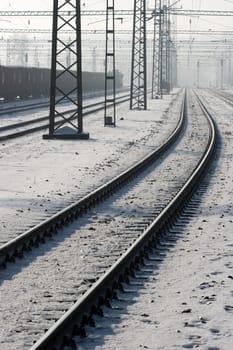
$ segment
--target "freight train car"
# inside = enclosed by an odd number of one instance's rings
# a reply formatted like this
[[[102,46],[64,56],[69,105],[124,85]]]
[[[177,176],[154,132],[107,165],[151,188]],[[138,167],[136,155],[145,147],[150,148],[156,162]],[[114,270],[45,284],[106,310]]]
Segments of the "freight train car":
[[[8,101],[17,98],[27,98],[48,97],[50,93],[50,69],[30,67],[2,66],[0,64],[0,98]],[[104,90],[104,73],[100,72],[83,72],[83,93],[94,92]],[[62,89],[66,90],[70,90],[72,84],[69,75],[65,75],[60,82]],[[116,88],[121,88],[123,85],[123,76],[120,71],[116,71]]]

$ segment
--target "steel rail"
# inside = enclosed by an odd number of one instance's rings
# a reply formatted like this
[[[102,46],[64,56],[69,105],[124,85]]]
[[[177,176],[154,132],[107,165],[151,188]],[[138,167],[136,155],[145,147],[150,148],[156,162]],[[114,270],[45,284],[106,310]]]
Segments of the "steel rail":
[[[0,104],[0,115],[11,114],[18,112],[29,110],[36,108],[47,107],[50,105],[49,97],[45,98],[42,98],[46,101],[42,102],[36,102],[36,99],[34,99],[34,102],[26,104],[18,105],[13,106],[15,107],[11,107],[3,106],[8,102],[3,102],[3,100]],[[103,96],[104,92],[105,91],[101,90],[93,93],[84,93],[83,96],[84,101],[89,99],[96,98]],[[128,90],[127,88],[119,88],[121,89],[117,89],[117,93],[122,93]],[[21,99],[17,101],[19,102],[27,102],[31,100],[27,97],[26,99]],[[67,101],[64,101],[64,104],[69,103],[68,99]],[[13,101],[17,103],[15,100]]]
[[[43,121],[47,120],[50,116],[45,116],[39,118],[21,122],[3,126],[4,127],[0,127],[0,132],[24,126]],[[40,104],[39,103],[31,105],[26,105],[25,108],[23,106],[18,108],[14,110],[12,106],[10,113],[13,113],[25,111],[40,108],[49,107],[49,102],[44,103],[44,102]],[[84,106],[83,109],[88,109],[86,108],[94,107],[100,105],[104,103],[104,101],[99,101],[101,102],[98,102],[87,105]],[[1,112],[0,111],[0,115],[10,114],[9,113],[8,109],[7,111]],[[74,109],[64,112],[64,114],[66,114],[74,112]],[[120,96],[116,99],[120,99],[125,97],[129,95],[122,95],[124,96]],[[64,105],[69,103],[70,102],[65,100]]]
[[[10,134],[2,136],[0,136],[0,141],[5,141],[11,139],[13,139],[19,137],[39,131],[48,128],[49,126],[48,124],[44,124],[33,128],[27,129]],[[37,119],[18,123],[7,126],[0,128],[0,132],[14,128],[20,127],[21,126],[25,126],[43,121],[47,120],[48,116],[44,117],[42,117]],[[85,109],[99,105],[102,105],[102,106],[83,113],[83,117],[99,111],[103,110],[103,102],[104,101],[96,103],[84,107],[84,110]],[[118,97],[116,103],[117,104],[123,103],[129,100],[129,95],[123,95],[125,96]],[[76,109],[71,110],[66,111],[62,114],[66,115],[76,111]],[[62,120],[61,118],[60,120],[55,123],[55,125],[59,124]]]
[[[178,136],[182,128],[184,121],[184,117],[183,113],[185,101],[185,96],[182,103],[182,108],[179,120],[175,128],[169,137],[165,140],[163,144],[132,166],[123,172],[81,199],[62,210],[46,220],[16,237],[0,247],[0,266],[5,266],[8,261],[13,261],[17,256],[21,257],[24,251],[30,250],[33,245],[36,245],[57,231],[60,227],[77,218],[85,211],[110,194],[139,173],[152,163],[155,159],[163,153]]]
[[[233,106],[233,96],[231,94],[224,92],[211,89],[210,90],[212,94],[213,94],[220,99],[230,105]]]
[[[209,139],[205,152],[190,177],[168,205],[163,210],[154,221],[138,239],[122,256],[76,303],[65,313],[63,317],[59,320],[32,346],[30,350],[60,350],[65,346],[72,345],[72,337],[82,334],[85,326],[92,315],[96,313],[101,306],[107,304],[108,301],[114,297],[117,288],[120,288],[121,282],[125,281],[138,265],[147,255],[151,248],[155,244],[159,237],[159,233],[164,230],[166,225],[171,223],[174,216],[177,217],[177,210],[183,208],[187,203],[198,184],[201,177],[206,170],[214,150],[216,137],[215,126],[211,116],[199,98],[198,99],[199,103],[203,112],[207,119],[209,124]]]
[[[30,110],[36,108],[46,107],[49,106],[49,102],[40,102],[42,103],[36,102],[38,103],[33,103],[25,105],[12,107],[6,108],[8,107],[2,108],[0,110],[0,116],[7,114],[13,114],[13,113],[25,111]],[[2,105],[1,107],[3,107]],[[1,127],[0,129],[1,131]]]

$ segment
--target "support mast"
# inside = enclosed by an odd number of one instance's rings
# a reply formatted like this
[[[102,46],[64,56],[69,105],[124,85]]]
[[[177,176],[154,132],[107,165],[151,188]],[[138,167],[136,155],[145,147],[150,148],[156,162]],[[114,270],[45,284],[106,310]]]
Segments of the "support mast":
[[[59,138],[64,139],[83,138],[87,139],[90,135],[83,133],[82,98],[82,78],[81,55],[81,27],[80,4],[80,0],[54,0],[53,15],[52,57],[51,74],[50,99],[49,135],[42,135],[46,139]],[[75,110],[68,115],[64,111],[64,104],[65,100],[73,106],[68,108]],[[66,31],[71,31],[73,35],[68,37]]]
[[[147,80],[146,57],[146,0],[134,0],[134,8],[133,29],[132,52],[131,80],[130,103],[130,109],[147,109]]]
[[[105,64],[105,95],[104,122],[104,126],[108,125],[115,126],[116,122],[116,105],[115,101],[116,89],[115,54],[115,23],[114,4],[114,0],[107,0],[106,17],[106,41]]]
[[[153,47],[153,56],[152,77],[152,99],[157,98],[162,98],[162,39],[161,35],[162,23],[161,24],[162,17],[161,0],[155,0],[154,26]]]

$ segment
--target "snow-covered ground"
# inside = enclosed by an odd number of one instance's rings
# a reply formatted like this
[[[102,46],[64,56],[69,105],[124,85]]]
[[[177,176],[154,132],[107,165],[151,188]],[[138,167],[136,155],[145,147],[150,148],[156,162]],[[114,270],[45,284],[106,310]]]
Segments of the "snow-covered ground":
[[[153,274],[148,278],[143,288],[129,296],[123,294],[124,298],[133,299],[125,302],[125,310],[120,312],[107,310],[105,311],[117,321],[110,325],[108,318],[96,318],[97,328],[91,331],[89,338],[82,341],[79,349],[121,350],[126,349],[192,349],[197,348],[205,350],[233,350],[233,276],[233,206],[232,202],[233,190],[233,155],[232,151],[233,133],[232,119],[233,115],[232,108],[214,97],[209,97],[207,93],[203,93],[210,106],[218,126],[222,141],[221,150],[217,152],[215,161],[209,174],[209,185],[206,192],[202,197],[200,208],[195,211],[195,215],[182,231],[176,245],[169,249]],[[116,301],[115,306],[119,305]]]
[[[179,101],[173,104],[173,112],[163,113],[175,96],[166,98],[162,101],[154,101],[150,105],[151,110],[138,112],[129,112],[124,106],[124,119],[120,120],[125,125],[119,125],[115,128],[103,128],[103,119],[96,116],[88,119],[88,125],[92,126],[93,133],[91,139],[87,141],[46,141],[35,135],[15,142],[11,141],[5,145],[7,151],[3,158],[11,160],[5,166],[4,189],[12,189],[12,201],[8,202],[9,206],[4,207],[5,201],[1,202],[6,214],[2,210],[1,214],[10,229],[18,228],[19,224],[26,226],[25,221],[32,219],[34,213],[38,214],[38,218],[43,215],[46,203],[42,206],[38,206],[38,210],[25,211],[25,206],[30,195],[35,202],[40,201],[41,197],[33,196],[34,192],[28,191],[27,181],[31,171],[35,172],[36,176],[52,180],[53,188],[59,190],[60,203],[64,199],[80,196],[80,182],[82,181],[82,191],[87,191],[89,185],[95,187],[106,179],[115,175],[160,144],[176,126],[178,121],[182,94]],[[26,254],[24,259],[13,264],[8,264],[7,269],[1,272],[2,282],[0,289],[1,296],[0,343],[0,348],[6,350],[15,350],[28,349],[32,343],[42,335],[44,330],[53,325],[55,319],[61,317],[65,309],[72,305],[74,297],[69,298],[69,293],[74,292],[77,299],[83,290],[87,288],[89,278],[93,277],[93,268],[100,275],[106,267],[106,262],[103,258],[109,250],[116,254],[116,248],[122,252],[126,244],[127,248],[132,241],[129,236],[123,241],[118,231],[120,226],[116,223],[124,221],[124,210],[131,210],[125,205],[117,217],[109,221],[110,215],[103,210],[102,216],[98,218],[98,231],[107,232],[110,228],[110,223],[117,226],[115,236],[112,232],[101,238],[99,232],[93,233],[91,220],[96,216],[96,212],[87,223],[82,225],[82,230],[78,230],[70,225],[67,233],[61,232],[46,244]],[[35,181],[32,188],[43,195],[50,187],[49,181]],[[13,206],[16,200],[13,196],[15,190],[18,195],[18,201],[19,209],[16,216],[10,217],[10,212],[16,210]],[[9,231],[3,228],[2,234],[6,240]],[[51,163],[51,152],[56,156],[57,162]],[[72,186],[76,190],[74,194],[67,190]],[[16,151],[18,162],[15,175],[15,166]],[[14,174],[19,181],[11,183]],[[82,177],[77,175],[80,166],[82,170]],[[75,146],[78,154],[72,159]],[[63,193],[61,190],[59,181],[63,182]],[[103,248],[97,248],[99,239]],[[2,195],[9,196],[9,193],[2,191]],[[41,168],[42,160],[47,165]],[[96,138],[93,143],[93,135],[95,131]],[[33,155],[29,155],[29,150],[33,150]],[[77,167],[77,156],[80,161]],[[21,171],[22,177],[16,174]],[[51,176],[51,168],[55,173]],[[29,172],[24,169],[26,164]],[[56,196],[54,202],[58,205]],[[29,147],[25,141],[31,143]],[[70,158],[69,152],[73,153]],[[156,184],[152,182],[151,186]]]
[[[103,112],[99,112],[95,115],[84,118],[84,131],[91,133],[88,141],[82,140],[70,141],[52,140],[48,141],[42,139],[42,135],[34,135],[2,143],[0,150],[1,180],[0,185],[0,243],[3,243],[21,233],[27,228],[39,222],[53,212],[78,199],[91,189],[95,188],[119,173],[138,160],[161,143],[170,133],[174,128],[178,120],[177,113],[167,112],[169,105],[176,98],[175,94],[171,96],[165,96],[162,101],[156,100],[150,102],[148,111],[128,111],[129,103],[117,107],[117,127],[103,127]],[[43,116],[45,112],[37,113],[37,117]]]
[[[232,203],[233,184],[232,159],[232,143],[233,127],[231,121],[233,116],[232,109],[215,97],[210,99],[212,110],[217,110],[216,118],[222,138],[222,149],[210,174],[210,184],[194,217],[186,227],[181,237],[158,266],[159,267],[138,292],[132,294],[133,302],[126,303],[126,309],[117,314],[116,323],[98,319],[99,325],[96,331],[92,329],[92,335],[82,343],[80,349],[163,349],[198,348],[212,350],[231,350],[233,341],[233,278]],[[80,197],[84,193],[125,169],[128,164],[132,164],[165,139],[174,127],[173,112],[165,113],[174,96],[165,96],[163,101],[150,101],[148,111],[127,111],[126,107],[118,106],[118,119],[116,128],[103,128],[103,119],[99,120],[99,114],[85,120],[84,129],[90,133],[90,141],[45,141],[39,136],[29,136],[20,140],[4,143],[0,151],[1,173],[0,196],[1,209],[0,220],[0,239],[3,243],[9,236],[13,237],[35,222],[35,216],[40,220],[47,215],[48,211],[54,211],[62,205],[62,201],[69,202]]]

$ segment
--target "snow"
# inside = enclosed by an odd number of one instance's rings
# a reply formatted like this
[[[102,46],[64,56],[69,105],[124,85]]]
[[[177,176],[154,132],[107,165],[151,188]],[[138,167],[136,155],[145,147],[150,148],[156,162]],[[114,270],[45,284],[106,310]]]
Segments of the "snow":
[[[112,325],[108,325],[108,318],[96,318],[97,326],[96,330],[91,329],[89,337],[81,342],[80,349],[122,349],[167,349],[188,349],[197,348],[205,350],[231,350],[233,342],[233,276],[232,272],[233,264],[233,241],[232,237],[233,217],[232,195],[233,191],[232,150],[232,140],[233,130],[231,120],[229,116],[232,112],[231,108],[214,97],[210,97],[207,93],[203,93],[211,108],[218,125],[222,139],[222,144],[209,175],[209,183],[206,193],[202,196],[200,205],[195,211],[194,216],[181,232],[178,231],[176,244],[167,250],[162,261],[156,264],[156,268],[153,274],[149,276],[144,285],[139,291],[129,294],[119,294],[126,299],[124,311],[117,312],[117,306],[123,306],[118,302],[113,302],[113,311],[105,310],[111,319],[115,316],[116,321]]]
[[[156,270],[147,279],[141,288],[120,296],[126,299],[124,311],[106,310],[111,320],[96,318],[98,328],[90,330],[90,336],[81,343],[82,349],[167,349],[196,348],[212,350],[232,350],[233,281],[232,276],[232,203],[232,126],[228,115],[233,113],[230,107],[205,93],[205,98],[210,100],[212,109],[218,111],[216,118],[223,138],[222,142],[221,157],[216,157],[214,167],[210,174],[210,183],[200,205],[195,211],[195,215],[182,232],[177,233],[177,241],[166,253],[161,262],[155,264]],[[162,100],[150,101],[149,111],[128,111],[126,106],[118,107],[117,128],[103,128],[103,119],[99,120],[100,113],[86,119],[84,130],[90,132],[91,138],[87,141],[62,141],[58,140],[46,141],[39,136],[29,136],[21,140],[6,142],[0,151],[1,167],[1,180],[0,191],[1,209],[0,220],[1,224],[0,237],[2,242],[16,235],[20,226],[22,231],[28,226],[44,217],[51,211],[55,211],[62,206],[62,201],[70,202],[123,170],[161,143],[175,126],[177,118],[177,111],[166,113],[169,103],[175,96],[167,97]],[[31,296],[30,306],[34,310],[33,315],[34,319],[31,332],[36,332],[37,304],[41,297],[39,293],[32,295],[27,291],[32,287],[36,290],[37,284],[45,270],[36,269],[41,262],[40,252],[45,255],[44,268],[53,261],[55,270],[60,270],[59,276],[66,273],[64,267],[58,265],[54,247],[56,244],[61,254],[69,247],[70,241],[65,242],[67,248],[60,237],[49,243],[52,255],[48,260],[42,246],[37,252],[38,256],[36,260],[30,254],[19,264],[9,270],[9,274],[0,292],[11,286],[12,281],[19,289],[9,293],[15,298],[11,305],[1,304],[1,310],[5,312],[9,307],[14,311],[19,303],[26,306],[23,313],[13,320],[12,335],[16,342],[20,340],[21,347],[5,343],[8,349],[21,349],[23,343],[26,350],[27,338],[23,337],[22,320],[30,327],[31,316],[27,302]],[[44,297],[48,299],[58,277],[55,273],[50,279],[48,285],[37,285]],[[91,246],[82,246],[83,255],[89,252],[95,253],[95,243]],[[103,220],[109,220],[114,228],[115,222],[103,212]],[[75,289],[74,281],[70,278],[70,290]],[[86,228],[87,233],[93,223],[89,222]],[[30,266],[34,264],[32,276]],[[6,270],[2,276],[8,275]],[[48,309],[48,317],[52,317]],[[112,321],[115,314],[116,322]],[[221,109],[224,105],[224,115]],[[101,268],[101,258],[98,264]],[[20,275],[25,276],[20,281]],[[2,301],[6,299],[3,293]],[[67,306],[71,305],[67,299]],[[25,282],[30,277],[30,282]]]
[[[150,151],[171,133],[177,123],[180,101],[176,104],[172,122],[162,110],[168,108],[172,97],[167,97],[159,105],[154,103],[152,110],[136,113],[127,111],[128,104],[121,108],[124,113],[124,126],[119,125],[115,128],[103,128],[103,117],[96,115],[88,120],[93,131],[91,139],[86,142],[76,142],[72,141],[62,142],[58,140],[46,142],[39,136],[30,136],[23,140],[11,141],[4,146],[5,153],[2,152],[2,168],[6,171],[2,181],[1,202],[2,207],[1,214],[2,219],[9,229],[2,228],[2,237],[6,240],[15,235],[20,224],[23,229],[35,220],[35,213],[40,221],[45,209],[49,210],[46,199],[50,199],[49,203],[55,212],[64,199],[68,202],[88,191],[90,186],[94,187],[123,170]],[[1,297],[1,316],[0,322],[1,334],[1,349],[13,350],[26,349],[43,334],[43,330],[53,325],[55,319],[61,317],[64,311],[72,305],[73,298],[66,294],[72,292],[78,297],[89,284],[89,279],[106,269],[106,264],[103,258],[110,247],[116,247],[120,237],[103,234],[110,219],[114,225],[113,218],[105,216],[106,209],[99,218],[99,232],[93,235],[91,220],[80,218],[79,223],[82,227],[82,234],[76,227],[71,225],[66,231],[62,231],[48,242],[26,254],[24,259],[14,264],[8,264],[7,269],[1,272],[3,282],[0,289]],[[100,239],[103,243],[101,252],[98,246]],[[77,183],[82,185],[82,191],[77,187]],[[31,180],[30,176],[36,176],[36,180]],[[51,162],[51,158],[56,158],[56,162]],[[119,245],[118,249],[118,257],[121,250]],[[119,221],[123,220],[119,212]],[[126,237],[125,244],[130,244]],[[110,256],[115,261],[117,256]],[[93,213],[92,221],[97,214]],[[164,131],[160,129],[164,124]],[[103,237],[98,237],[101,232]],[[74,264],[78,269],[73,269]],[[14,200],[17,195],[18,201]],[[97,137],[93,138],[95,132]],[[77,155],[79,160],[77,165]]]
[[[35,135],[3,143],[0,151],[1,169],[0,198],[0,242],[2,243],[22,232],[27,228],[45,218],[51,213],[80,198],[91,189],[95,188],[127,168],[128,164],[132,164],[149,152],[152,147],[157,146],[167,137],[173,128],[173,124],[167,124],[167,127],[161,128],[164,122],[162,118],[163,112],[167,110],[171,101],[171,97],[164,97],[163,101],[152,101],[151,110],[136,112],[128,110],[128,103],[118,106],[117,111],[118,119],[116,128],[108,127],[103,128],[103,112],[99,112],[84,119],[84,132],[90,132],[90,139],[86,141],[80,140],[72,141],[50,140],[52,141],[42,140],[41,135]],[[45,112],[33,112],[31,116],[36,117],[44,116]],[[148,139],[156,131],[156,139],[152,141]]]

